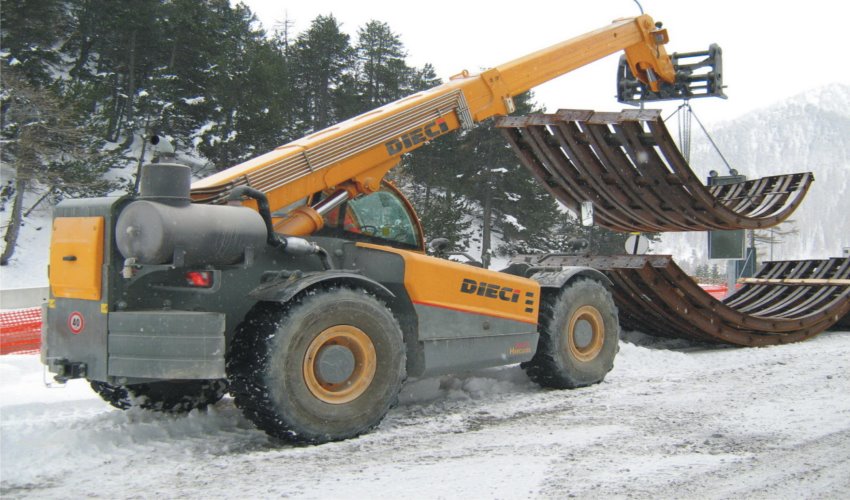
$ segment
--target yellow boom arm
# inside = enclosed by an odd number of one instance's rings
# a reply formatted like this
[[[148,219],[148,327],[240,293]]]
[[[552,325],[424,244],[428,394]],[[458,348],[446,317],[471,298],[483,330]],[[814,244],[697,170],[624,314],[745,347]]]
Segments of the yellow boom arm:
[[[607,26],[522,57],[475,75],[464,72],[451,78],[449,82],[391,103],[282,146],[270,152],[200,180],[192,185],[192,197],[197,202],[224,203],[235,186],[247,185],[265,193],[272,211],[278,210],[316,192],[344,190],[350,197],[377,190],[386,172],[396,165],[402,155],[446,133],[498,115],[508,114],[514,110],[512,98],[540,84],[623,49],[635,75],[656,90],[658,80],[674,83],[674,68],[663,46],[667,41],[666,30],[657,29],[650,15],[636,17],[618,20]],[[309,207],[303,207],[276,228],[286,234],[309,234],[321,227],[321,216]]]

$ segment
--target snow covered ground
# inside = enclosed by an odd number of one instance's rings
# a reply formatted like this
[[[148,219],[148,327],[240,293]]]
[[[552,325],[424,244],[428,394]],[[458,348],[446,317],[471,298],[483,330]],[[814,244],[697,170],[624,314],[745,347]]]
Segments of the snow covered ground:
[[[45,388],[37,355],[0,356],[0,495],[4,498],[281,498],[734,498],[850,498],[850,332],[831,332],[800,344],[754,349],[706,347],[633,335],[622,346],[614,369],[603,384],[575,391],[546,391],[532,384],[517,366],[409,382],[399,404],[373,433],[344,442],[302,447],[279,443],[254,429],[227,398],[205,412],[176,417],[138,411],[120,412],[101,402],[82,381],[73,381],[63,388]]]

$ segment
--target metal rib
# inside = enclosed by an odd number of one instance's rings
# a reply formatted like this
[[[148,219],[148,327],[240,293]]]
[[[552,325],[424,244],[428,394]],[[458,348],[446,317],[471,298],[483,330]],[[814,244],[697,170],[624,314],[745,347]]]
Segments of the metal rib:
[[[850,257],[821,260],[767,262],[757,275],[734,294],[721,302],[713,298],[679,268],[670,256],[636,256],[592,257],[549,254],[517,257],[514,262],[523,262],[535,267],[550,268],[554,266],[589,266],[604,272],[614,284],[613,293],[620,315],[622,328],[637,330],[653,335],[725,343],[744,346],[765,346],[799,341],[812,337],[840,321],[850,313]]]
[[[706,187],[687,164],[666,128],[657,110],[629,110],[618,113],[604,113],[585,110],[561,110],[556,113],[498,118],[496,123],[522,162],[551,194],[577,214],[583,201],[592,201],[594,205],[594,223],[616,231],[664,232],[767,228],[783,222],[799,206],[814,179],[811,172],[771,176],[734,184]]]

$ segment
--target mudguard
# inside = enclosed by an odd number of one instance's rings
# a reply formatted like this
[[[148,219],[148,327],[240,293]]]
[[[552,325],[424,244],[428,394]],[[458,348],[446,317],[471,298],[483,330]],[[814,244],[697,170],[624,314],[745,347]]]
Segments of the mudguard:
[[[301,292],[321,283],[326,283],[338,285],[350,285],[365,289],[381,298],[388,300],[395,298],[395,294],[380,283],[362,275],[348,271],[331,270],[305,273],[298,271],[287,273],[281,273],[265,282],[253,290],[249,294],[252,298],[262,301],[280,302],[284,304]]]
[[[592,279],[601,283],[609,290],[614,286],[611,280],[603,273],[593,268],[577,266],[567,266],[559,270],[545,271],[540,271],[531,275],[529,278],[539,282],[542,288],[555,288],[559,289],[571,281],[579,277],[584,277]]]

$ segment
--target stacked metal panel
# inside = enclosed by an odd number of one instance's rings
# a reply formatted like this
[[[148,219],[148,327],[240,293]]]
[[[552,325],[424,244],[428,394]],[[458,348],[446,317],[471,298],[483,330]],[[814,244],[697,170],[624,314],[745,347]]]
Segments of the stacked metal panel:
[[[552,195],[577,214],[583,201],[593,202],[595,224],[617,231],[668,232],[767,228],[782,222],[799,206],[814,179],[810,172],[766,177],[738,183],[706,187],[690,168],[671,137],[657,110],[638,110],[609,113],[578,110],[561,110],[556,113],[498,118],[497,124],[522,162]]]

